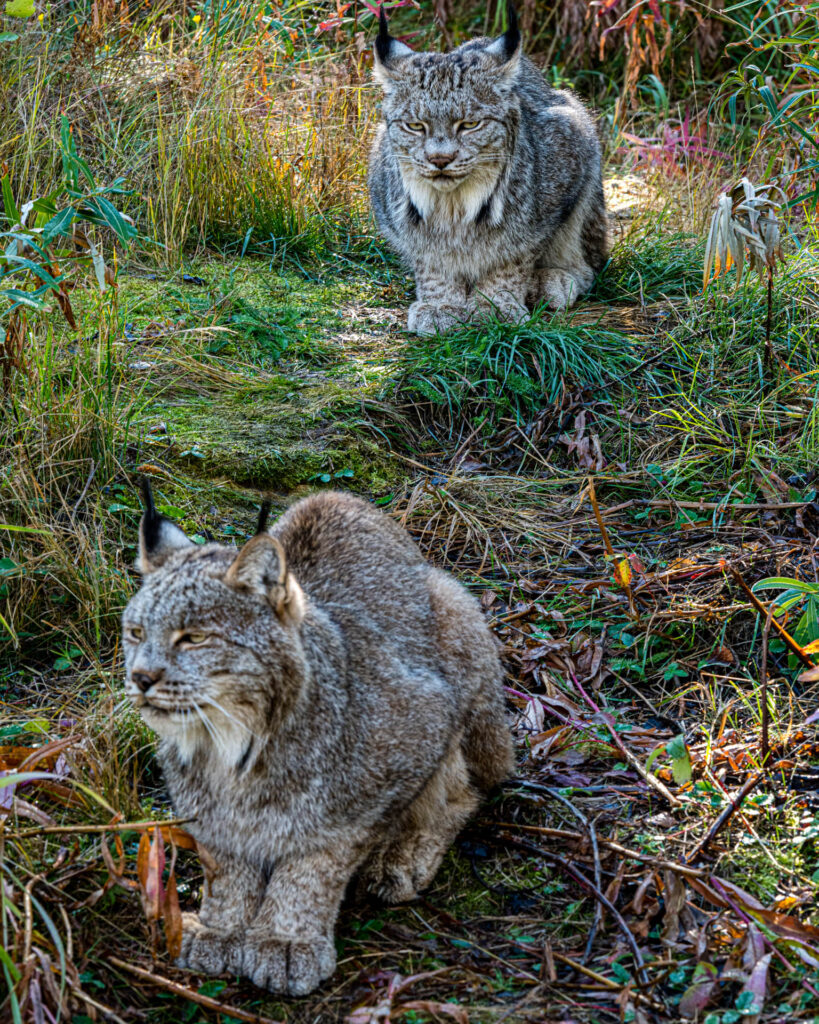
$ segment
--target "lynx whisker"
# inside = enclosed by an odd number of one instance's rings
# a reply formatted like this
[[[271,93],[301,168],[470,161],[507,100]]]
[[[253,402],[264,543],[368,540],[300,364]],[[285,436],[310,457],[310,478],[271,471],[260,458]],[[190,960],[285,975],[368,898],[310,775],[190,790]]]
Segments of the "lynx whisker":
[[[201,695],[199,699],[203,702],[213,707],[233,723],[254,738],[259,739],[260,737],[246,724],[227,711],[223,705],[208,695]]]

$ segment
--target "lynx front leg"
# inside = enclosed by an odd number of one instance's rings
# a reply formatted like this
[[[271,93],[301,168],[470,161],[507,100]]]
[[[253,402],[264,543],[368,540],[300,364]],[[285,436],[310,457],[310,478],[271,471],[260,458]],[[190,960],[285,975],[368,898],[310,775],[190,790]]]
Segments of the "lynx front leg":
[[[199,915],[190,913],[183,915],[183,932],[181,953],[177,961],[178,966],[213,975],[221,974],[229,968],[243,942],[245,930],[256,914],[264,893],[264,879],[260,871],[241,861],[232,859],[223,862],[213,870],[207,870],[202,904]]]
[[[412,304],[409,310],[407,327],[409,331],[421,335],[433,335],[461,325],[469,320],[469,313],[467,309],[467,291],[465,286],[446,276],[443,269],[419,263],[415,268],[415,276],[417,301]]]
[[[247,933],[234,969],[252,980],[257,986],[276,992],[303,995],[312,991],[334,972],[336,960],[334,929],[339,907],[349,880],[363,856],[363,851],[323,852],[300,858],[293,858],[277,864],[268,885],[259,911]]]

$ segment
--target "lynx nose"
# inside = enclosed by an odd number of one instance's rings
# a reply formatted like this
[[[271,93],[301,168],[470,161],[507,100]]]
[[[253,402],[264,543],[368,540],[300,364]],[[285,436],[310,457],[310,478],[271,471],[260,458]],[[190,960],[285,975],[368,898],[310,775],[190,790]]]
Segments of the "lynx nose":
[[[142,693],[146,693],[154,684],[158,682],[161,676],[161,671],[152,671],[145,670],[141,671],[131,671],[131,679],[137,686]]]
[[[428,161],[440,169],[442,169],[449,165],[455,158],[457,154],[454,153],[450,154],[437,154],[428,157]]]

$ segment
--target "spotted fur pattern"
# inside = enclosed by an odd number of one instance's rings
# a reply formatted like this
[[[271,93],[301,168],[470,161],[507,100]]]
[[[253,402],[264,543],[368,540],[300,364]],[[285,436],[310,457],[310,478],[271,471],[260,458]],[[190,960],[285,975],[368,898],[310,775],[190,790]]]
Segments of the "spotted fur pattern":
[[[374,74],[383,87],[382,119],[372,149],[369,174],[371,204],[380,230],[415,273],[416,300],[409,310],[408,329],[426,335],[483,316],[490,307],[512,322],[522,320],[541,301],[556,309],[571,305],[591,287],[607,256],[607,221],[602,185],[600,147],[594,123],[581,102],[572,93],[551,88],[531,61],[522,54],[514,10],[509,6],[510,29],[498,39],[474,39],[450,53],[416,53],[388,35],[384,14],[375,48]]]
[[[197,545],[156,513],[150,498],[141,526],[139,565],[145,577],[123,616],[127,692],[160,738],[159,755],[175,809],[218,866],[208,879],[199,914],[186,914],[180,965],[210,974],[237,973],[272,991],[304,995],[335,969],[334,923],[346,886],[357,871],[363,885],[386,901],[408,900],[430,883],[448,846],[487,790],[505,778],[512,764],[510,735],[504,717],[500,666],[493,639],[474,600],[449,576],[429,566],[404,530],[369,504],[344,494],[324,493],[298,502],[267,532],[259,533],[240,550],[215,544]]]

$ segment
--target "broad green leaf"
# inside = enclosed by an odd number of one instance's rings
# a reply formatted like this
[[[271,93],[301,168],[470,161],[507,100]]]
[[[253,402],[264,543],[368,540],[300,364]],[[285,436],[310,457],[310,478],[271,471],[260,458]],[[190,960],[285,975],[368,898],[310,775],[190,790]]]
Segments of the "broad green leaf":
[[[57,290],[59,289],[59,282],[64,279],[62,275],[58,278],[54,278],[45,267],[29,259],[17,256],[5,255],[4,259],[14,263],[36,275],[40,280],[50,288]]]
[[[7,289],[0,293],[12,301],[11,310],[22,304],[32,309],[41,310],[45,308],[45,303],[38,297],[37,293],[22,291],[18,289]]]
[[[10,182],[9,175],[4,174],[0,183],[2,188],[3,206],[4,214],[9,224],[12,228],[19,224],[21,219],[19,211],[14,200]]]
[[[93,222],[109,226],[115,233],[121,242],[126,245],[138,234],[134,225],[125,220],[108,199],[100,195],[87,201],[88,212],[88,219]]]
[[[42,233],[42,239],[45,244],[49,244],[54,238],[67,232],[74,220],[76,215],[74,208],[69,206],[58,212],[43,226]]]
[[[787,577],[770,577],[758,581],[752,585],[751,590],[756,593],[758,589],[773,588],[785,588],[797,590],[803,593],[819,593],[819,585],[807,581],[803,581]]]

